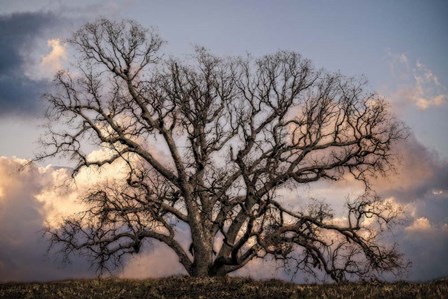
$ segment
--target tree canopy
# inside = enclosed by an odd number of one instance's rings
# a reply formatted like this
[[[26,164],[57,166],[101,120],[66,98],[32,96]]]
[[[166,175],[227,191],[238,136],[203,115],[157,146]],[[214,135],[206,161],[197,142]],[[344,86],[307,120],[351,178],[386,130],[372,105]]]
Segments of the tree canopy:
[[[131,21],[114,22],[103,19],[85,25],[73,34],[69,42],[78,55],[73,69],[60,71],[55,77],[53,90],[45,96],[49,103],[48,118],[59,125],[51,125],[42,142],[46,149],[36,160],[62,155],[76,162],[73,177],[83,168],[102,168],[107,164],[126,162],[126,178],[117,183],[100,186],[85,196],[86,211],[65,219],[62,226],[48,230],[52,243],[66,254],[76,251],[89,255],[101,270],[116,265],[124,255],[138,253],[148,240],[158,240],[172,249],[189,275],[196,276],[226,275],[243,267],[253,259],[271,257],[292,265],[294,269],[312,273],[322,271],[336,281],[352,278],[364,278],[401,269],[404,263],[396,247],[380,243],[379,236],[395,222],[398,212],[375,195],[369,183],[369,177],[386,173],[393,165],[392,145],[406,137],[406,129],[391,113],[386,101],[376,94],[366,91],[364,81],[316,69],[311,62],[295,52],[281,51],[255,59],[251,57],[217,57],[199,46],[190,59],[164,58],[160,50],[164,43],[157,33]],[[336,221],[328,203],[318,201],[306,208],[300,208],[300,197],[291,205],[279,191],[295,189],[317,181],[339,181],[349,177],[364,182],[367,193],[347,203],[345,220]],[[179,234],[178,227],[188,227],[188,245]],[[89,155],[92,143],[103,150],[101,155]]]

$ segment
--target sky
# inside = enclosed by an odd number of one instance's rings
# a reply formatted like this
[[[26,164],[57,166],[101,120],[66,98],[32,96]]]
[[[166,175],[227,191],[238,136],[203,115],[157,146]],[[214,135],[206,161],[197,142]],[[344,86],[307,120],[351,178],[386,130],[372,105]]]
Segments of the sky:
[[[2,0],[0,4],[0,118],[0,281],[50,280],[93,275],[87,262],[77,257],[71,265],[61,265],[57,258],[45,253],[47,245],[41,235],[43,226],[60,215],[79,209],[77,194],[86,187],[88,174],[80,173],[80,183],[67,189],[57,188],[68,174],[64,160],[54,160],[34,165],[27,170],[17,171],[21,164],[39,151],[38,140],[43,131],[45,104],[40,96],[51,87],[51,80],[57,70],[69,66],[73,54],[63,41],[85,22],[101,17],[119,20],[123,18],[135,20],[144,26],[155,28],[166,42],[163,51],[166,56],[188,57],[196,45],[204,46],[215,54],[225,56],[252,55],[259,56],[281,50],[297,51],[320,68],[350,76],[363,76],[368,79],[370,89],[377,92],[388,100],[394,113],[410,128],[410,138],[393,150],[401,157],[396,174],[375,180],[376,189],[381,196],[406,210],[403,225],[393,230],[394,239],[413,265],[405,279],[426,280],[447,276],[448,253],[448,117],[448,31],[448,3],[444,1],[159,1],[116,0],[92,1],[38,1]],[[179,273],[182,269],[163,246],[155,244],[140,256],[128,261],[117,274],[123,277],[156,277]],[[344,198],[356,186],[315,184],[309,191],[325,199]],[[264,278],[272,276],[288,278],[271,264],[254,262],[238,274]]]

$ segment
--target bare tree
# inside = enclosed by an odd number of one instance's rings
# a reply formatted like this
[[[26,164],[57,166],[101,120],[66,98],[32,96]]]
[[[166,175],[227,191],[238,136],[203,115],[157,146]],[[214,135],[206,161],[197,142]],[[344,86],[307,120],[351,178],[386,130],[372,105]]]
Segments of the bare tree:
[[[147,240],[158,240],[173,250],[190,276],[222,276],[239,269],[255,258],[272,257],[293,264],[296,270],[323,271],[336,281],[354,277],[363,278],[400,269],[404,263],[396,248],[381,245],[377,237],[396,220],[397,211],[374,195],[368,182],[372,175],[384,174],[392,165],[391,145],[406,136],[405,127],[391,115],[386,102],[374,93],[366,93],[363,82],[315,69],[310,61],[293,52],[280,52],[260,58],[220,58],[199,47],[192,59],[162,59],[158,51],[164,43],[157,34],[131,21],[115,22],[101,20],[84,25],[69,41],[79,55],[75,71],[60,71],[55,78],[55,90],[46,96],[50,105],[49,119],[65,126],[51,126],[43,143],[47,148],[36,160],[63,155],[76,162],[73,177],[83,168],[99,168],[122,161],[127,165],[127,178],[115,184],[100,186],[83,199],[89,208],[85,212],[66,219],[62,228],[48,230],[52,240],[66,255],[76,251],[90,255],[101,269],[117,264],[125,254],[138,253]],[[287,203],[278,190],[292,189],[321,180],[337,181],[350,176],[365,183],[366,194],[347,204],[347,214],[344,221],[335,221],[329,205],[318,202],[305,209]],[[183,245],[177,229],[181,225],[189,228],[191,245]],[[107,150],[102,158],[89,156],[87,143]],[[164,153],[163,159],[155,149]]]

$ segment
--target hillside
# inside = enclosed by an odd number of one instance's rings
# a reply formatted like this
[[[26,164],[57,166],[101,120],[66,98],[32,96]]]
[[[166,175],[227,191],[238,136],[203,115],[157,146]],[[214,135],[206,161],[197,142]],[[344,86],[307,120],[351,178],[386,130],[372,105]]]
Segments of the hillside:
[[[389,283],[363,283],[312,285],[298,285],[275,280],[267,281],[258,281],[242,278],[204,278],[171,277],[160,279],[134,280],[111,279],[73,280],[42,283],[10,283],[0,284],[0,298],[105,298],[109,299],[118,298],[211,298],[215,299],[224,298],[414,298],[448,298],[448,280],[441,280],[428,283],[411,283],[407,282]]]

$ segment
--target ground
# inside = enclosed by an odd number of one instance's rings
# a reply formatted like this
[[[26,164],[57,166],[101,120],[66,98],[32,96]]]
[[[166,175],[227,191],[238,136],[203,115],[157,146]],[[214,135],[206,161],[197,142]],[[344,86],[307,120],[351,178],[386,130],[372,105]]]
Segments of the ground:
[[[211,298],[215,299],[224,298],[410,298],[414,299],[421,298],[448,298],[448,278],[431,282],[421,283],[400,282],[394,283],[382,283],[378,282],[370,283],[326,284],[299,285],[276,280],[264,281],[257,281],[245,278],[194,278],[177,276],[160,279],[134,280],[110,279],[74,280],[40,283],[8,283],[0,284],[0,298],[105,298],[109,299],[118,298]]]

